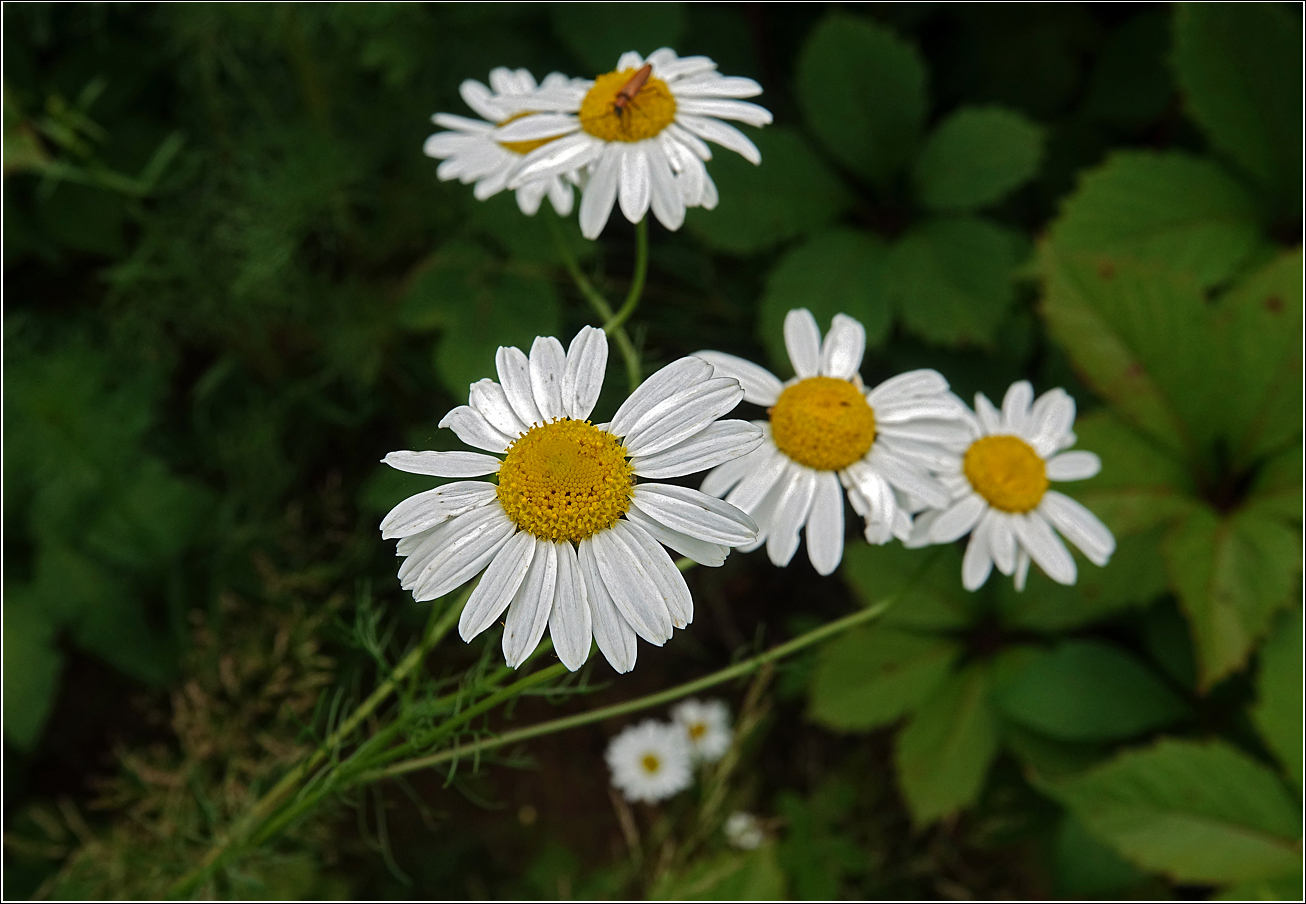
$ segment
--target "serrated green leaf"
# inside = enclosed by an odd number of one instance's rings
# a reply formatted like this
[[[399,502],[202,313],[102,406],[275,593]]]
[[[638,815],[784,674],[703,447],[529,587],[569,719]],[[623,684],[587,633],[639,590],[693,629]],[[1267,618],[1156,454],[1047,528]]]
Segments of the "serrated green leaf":
[[[1037,171],[1042,153],[1043,129],[1022,114],[1004,107],[962,107],[940,123],[927,140],[914,166],[914,174],[922,202],[933,209],[946,211],[969,210],[997,202],[1031,178]]]
[[[938,687],[950,672],[961,651],[957,644],[945,638],[919,634],[882,625],[875,625],[848,632],[821,647],[809,690],[809,711],[812,718],[830,727],[845,731],[867,730],[890,723],[912,710]]]
[[[1303,449],[1299,444],[1270,459],[1257,470],[1256,477],[1248,493],[1246,508],[1263,516],[1298,524],[1303,521],[1303,489],[1302,485]]]
[[[1022,674],[1009,681],[993,699],[1004,717],[1053,738],[1071,741],[1101,741],[1125,739],[1179,720],[1189,712],[1188,706],[1143,664],[1120,647],[1092,641],[1068,641],[1031,659]]]
[[[894,756],[899,783],[913,821],[919,827],[927,825],[978,800],[990,764],[997,752],[997,726],[990,704],[987,672],[982,665],[973,665],[950,679],[919,707],[909,723],[896,736]]]
[[[48,610],[28,588],[7,588],[3,610],[3,730],[5,740],[21,751],[31,750],[39,740],[56,697],[64,657],[54,644],[55,625]]]
[[[1301,25],[1287,10],[1269,2],[1239,5],[1185,3],[1176,10],[1173,62],[1189,115],[1203,128],[1214,147],[1228,155],[1262,184],[1271,198],[1295,210],[1301,189],[1302,108]]]
[[[693,208],[686,212],[685,228],[711,248],[734,254],[754,254],[787,240],[806,235],[824,227],[848,207],[853,199],[839,179],[796,131],[781,126],[767,128],[750,135],[762,155],[762,165],[756,166],[734,153],[715,156],[709,169],[721,198],[716,209]]]
[[[775,844],[765,844],[755,850],[746,852],[727,852],[695,862],[678,875],[664,874],[649,891],[648,897],[653,900],[780,900],[786,897],[786,877],[777,860]]]
[[[1236,749],[1224,743],[1165,740],[1147,748],[1126,752],[1078,777],[1043,784],[1043,788],[1063,803],[1095,836],[1141,867],[1165,873],[1176,881],[1219,883],[1252,880],[1280,875],[1294,869],[1301,859],[1295,840],[1300,836],[1299,808],[1271,772]]]
[[[906,165],[915,151],[926,112],[926,69],[916,48],[875,22],[835,12],[823,19],[808,37],[799,55],[795,90],[810,127],[836,158],[853,172],[881,185]]]
[[[968,217],[929,220],[911,229],[892,247],[890,295],[900,318],[908,329],[927,341],[947,345],[990,343],[1014,300],[1014,273],[1022,245],[1021,236],[986,220]]]
[[[1198,506],[1171,528],[1162,547],[1170,577],[1193,632],[1203,690],[1242,666],[1251,650],[1268,629],[1274,613],[1290,603],[1297,588],[1300,566],[1301,534],[1275,521],[1258,516],[1255,512],[1241,511],[1222,516],[1205,506]]]
[[[922,631],[945,630],[969,627],[978,617],[978,595],[964,591],[960,581],[961,553],[955,546],[938,546],[927,549],[908,549],[896,543],[880,546],[858,543],[845,548],[842,569],[844,578],[864,604],[868,606],[901,592],[901,596],[880,620],[882,624]]]
[[[866,329],[868,346],[878,345],[884,339],[890,324],[890,310],[886,296],[887,265],[888,253],[882,242],[872,234],[850,230],[834,230],[820,233],[786,254],[769,274],[758,317],[760,337],[776,365],[777,373],[787,374],[791,372],[783,336],[783,322],[788,310],[805,307],[811,310],[821,328],[827,330],[834,315],[842,313],[859,320]]]
[[[1260,650],[1257,680],[1257,702],[1251,710],[1251,716],[1262,736],[1300,792],[1303,784],[1302,711],[1303,664],[1302,659],[1303,625],[1302,610],[1298,608],[1280,616],[1277,628]]]
[[[621,54],[633,50],[646,56],[661,47],[676,47],[684,27],[684,10],[679,2],[633,2],[618,4],[562,3],[552,5],[551,12],[555,34],[577,59],[592,70],[584,76],[591,77],[613,70]]]
[[[1076,252],[1114,259],[1153,263],[1172,271],[1188,275],[1204,289],[1231,276],[1261,240],[1256,205],[1246,192],[1215,163],[1178,152],[1164,153],[1121,151],[1112,154],[1103,165],[1082,176],[1077,191],[1064,202],[1061,212],[1050,231],[1050,241],[1060,255]]]
[[[1140,883],[1145,877],[1137,868],[1093,837],[1073,815],[1066,814],[1058,829],[1055,845],[1056,881],[1057,891],[1061,896],[1089,899],[1102,899],[1133,885]]]

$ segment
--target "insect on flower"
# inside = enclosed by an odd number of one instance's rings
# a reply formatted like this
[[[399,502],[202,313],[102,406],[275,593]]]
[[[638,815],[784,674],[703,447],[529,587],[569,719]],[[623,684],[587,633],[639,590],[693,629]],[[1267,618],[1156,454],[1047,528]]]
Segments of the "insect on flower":
[[[640,69],[635,72],[622,88],[618,92],[613,102],[613,110],[618,116],[622,115],[626,106],[631,103],[650,77],[653,66],[649,63],[645,63]]]

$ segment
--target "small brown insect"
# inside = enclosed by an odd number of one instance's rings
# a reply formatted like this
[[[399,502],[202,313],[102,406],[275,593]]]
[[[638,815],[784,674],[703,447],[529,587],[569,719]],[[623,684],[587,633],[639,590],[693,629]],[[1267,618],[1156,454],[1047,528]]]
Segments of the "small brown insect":
[[[627,104],[631,103],[651,75],[651,64],[646,63],[643,67],[636,71],[616,95],[613,104],[613,109],[618,115],[622,114]]]

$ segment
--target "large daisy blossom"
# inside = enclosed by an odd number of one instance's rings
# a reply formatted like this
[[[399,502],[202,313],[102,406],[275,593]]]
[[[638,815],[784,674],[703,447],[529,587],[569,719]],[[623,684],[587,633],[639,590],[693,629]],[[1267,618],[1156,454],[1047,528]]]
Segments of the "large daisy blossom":
[[[542,140],[512,142],[499,140],[493,134],[498,127],[537,110],[532,98],[567,85],[569,79],[558,73],[550,73],[539,86],[529,71],[498,67],[489,74],[490,87],[470,78],[461,84],[460,93],[467,105],[483,119],[477,120],[446,113],[437,113],[432,118],[434,123],[448,130],[430,135],[423,146],[425,154],[443,161],[437,169],[437,177],[445,181],[457,179],[464,184],[475,183],[474,194],[478,200],[485,200],[508,187],[509,180],[518,170],[528,154],[547,142]],[[570,215],[574,202],[572,186],[577,177],[574,170],[523,180],[513,185],[519,207],[526,215],[535,215],[547,194],[558,215]]]
[[[453,409],[440,421],[466,444],[504,457],[471,452],[393,451],[383,461],[399,470],[448,478],[469,478],[497,474],[497,483],[462,479],[418,494],[397,505],[382,521],[383,538],[399,538],[400,582],[419,601],[436,599],[485,571],[461,614],[459,632],[468,641],[493,624],[507,610],[502,645],[507,664],[516,668],[535,650],[547,626],[560,661],[574,671],[588,658],[591,636],[617,672],[628,672],[636,662],[636,635],[659,646],[693,619],[693,604],[686,582],[663,545],[705,566],[721,566],[731,548],[754,541],[757,526],[739,509],[696,490],[655,482],[703,470],[752,451],[761,441],[761,431],[743,420],[718,420],[744,397],[735,379],[713,376],[711,365],[696,357],[681,358],[652,375],[622,403],[611,423],[595,426],[587,421],[601,390],[608,352],[604,331],[586,326],[565,350],[555,337],[536,338],[529,355],[514,347],[498,348],[498,382],[486,378],[470,386],[470,404]]]
[[[684,731],[694,760],[702,762],[716,762],[724,756],[730,747],[733,735],[731,728],[729,710],[725,701],[718,699],[703,701],[688,698],[671,710],[672,720]]]
[[[1022,380],[1009,387],[999,412],[984,394],[977,394],[975,412],[965,411],[971,435],[936,470],[952,497],[944,509],[926,513],[917,518],[908,546],[951,542],[971,533],[962,565],[963,586],[972,591],[986,583],[994,564],[1003,575],[1013,575],[1016,589],[1023,590],[1031,558],[1052,580],[1068,586],[1077,580],[1076,564],[1057,533],[1077,546],[1094,565],[1105,566],[1116,546],[1110,530],[1084,505],[1048,487],[1050,481],[1084,480],[1099,473],[1099,456],[1087,451],[1067,451],[1074,443],[1075,400],[1058,387],[1035,399],[1031,383]]]
[[[613,785],[621,791],[627,800],[653,802],[670,797],[692,784],[690,750],[680,726],[652,720],[647,720],[620,732],[610,742],[605,757],[611,771]]]
[[[805,526],[809,559],[819,574],[831,574],[841,561],[844,539],[843,491],[865,524],[865,538],[876,545],[911,535],[911,512],[929,506],[945,506],[950,499],[946,490],[929,472],[947,459],[946,445],[968,437],[966,423],[959,419],[966,407],[949,392],[947,380],[931,369],[914,370],[892,378],[867,391],[858,373],[865,349],[865,328],[851,316],[836,315],[824,340],[810,310],[790,310],[784,321],[784,339],[795,377],[786,383],[758,365],[725,353],[706,351],[695,353],[712,364],[718,376],[734,376],[744,386],[744,400],[768,407],[769,422],[757,422],[767,438],[753,453],[715,468],[704,480],[701,489],[748,512],[759,525],[759,537],[751,549],[765,541],[771,562],[782,567],[791,561]]]
[[[751,140],[723,119],[759,126],[772,122],[770,111],[740,99],[760,95],[762,88],[752,79],[719,75],[714,61],[702,56],[679,58],[673,50],[664,47],[644,58],[632,51],[621,55],[615,70],[591,81],[577,80],[540,92],[535,107],[549,111],[511,121],[493,133],[497,141],[520,142],[549,141],[530,154],[508,182],[510,188],[534,180],[583,170],[588,173],[579,214],[582,233],[591,240],[600,234],[616,202],[631,223],[640,221],[649,209],[671,231],[681,227],[687,207],[715,207],[719,196],[703,162],[712,158],[708,140],[738,153],[756,165],[761,155]]]

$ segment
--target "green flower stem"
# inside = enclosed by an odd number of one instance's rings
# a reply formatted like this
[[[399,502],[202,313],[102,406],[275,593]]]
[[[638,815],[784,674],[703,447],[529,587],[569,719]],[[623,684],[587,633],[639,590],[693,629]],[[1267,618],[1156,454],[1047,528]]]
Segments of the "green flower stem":
[[[307,758],[291,770],[270,790],[206,854],[199,865],[172,884],[166,896],[172,899],[186,897],[205,881],[268,820],[305,779],[396,691],[398,687],[424,659],[426,655],[455,625],[475,584],[469,586],[443,610],[434,607],[423,640],[403,658],[394,670],[352,714]]]
[[[566,241],[556,216],[545,215],[554,241],[565,268],[581,293],[587,300],[603,322],[605,332],[615,337],[619,349],[625,361],[630,391],[638,387],[642,379],[642,374],[639,356],[630,337],[623,324],[633,310],[641,295],[647,268],[647,224],[642,220],[637,229],[637,250],[636,271],[632,284],[632,291],[623,305],[620,321],[607,300],[584,274]]]
[[[397,763],[381,770],[360,776],[360,784],[404,774],[455,760],[466,755],[477,755],[517,742],[639,711],[676,700],[750,673],[766,664],[783,658],[853,627],[877,619],[909,588],[915,584],[915,578],[896,593],[871,606],[815,629],[763,653],[693,681],[656,693],[618,704],[545,722],[502,734],[494,738],[462,745],[431,755]],[[930,556],[918,575],[923,574],[936,557]]]

